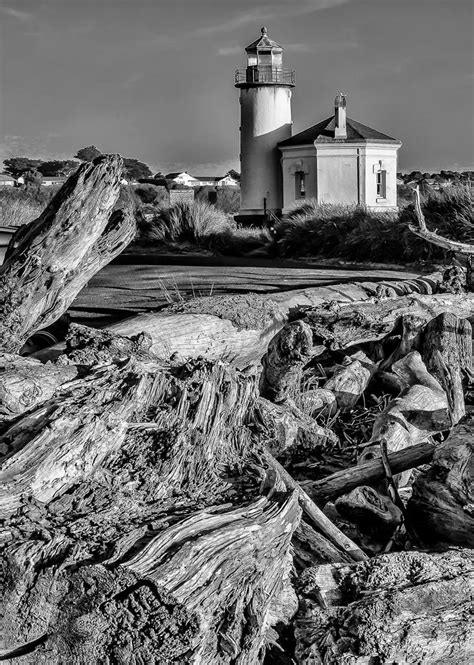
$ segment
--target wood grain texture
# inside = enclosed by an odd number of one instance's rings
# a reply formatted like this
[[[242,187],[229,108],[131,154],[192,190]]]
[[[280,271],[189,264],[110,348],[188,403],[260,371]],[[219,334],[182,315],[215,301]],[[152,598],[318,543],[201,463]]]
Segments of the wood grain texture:
[[[135,226],[130,203],[125,203],[122,210],[113,210],[119,196],[123,163],[118,154],[98,157],[94,162],[82,164],[57,193],[37,220],[24,229],[0,269],[0,307],[3,313],[0,323],[0,348],[10,352],[18,351],[29,336],[38,329],[50,325],[62,315],[80,290],[93,275],[125,248],[135,234]]]

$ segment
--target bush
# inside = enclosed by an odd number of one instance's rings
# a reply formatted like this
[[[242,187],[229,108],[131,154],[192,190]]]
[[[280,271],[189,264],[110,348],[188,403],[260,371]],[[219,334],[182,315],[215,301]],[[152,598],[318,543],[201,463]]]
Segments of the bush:
[[[40,215],[55,192],[53,191],[45,191],[39,188],[5,188],[0,189],[0,225],[20,226],[34,220]]]
[[[189,243],[199,248],[209,250],[228,255],[241,255],[262,247],[270,243],[271,237],[268,231],[258,228],[240,228],[231,215],[226,214],[215,206],[196,199],[192,204],[186,203],[178,203],[171,207],[159,209],[153,219],[140,219],[139,224],[139,242],[162,244],[183,243]]]
[[[408,223],[416,223],[413,203],[409,205],[397,215],[390,213],[375,213],[357,206],[320,205],[314,200],[307,200],[294,206],[275,227],[276,237],[279,254],[284,257],[311,256],[335,257],[348,260],[386,262],[414,262],[422,260],[441,260],[445,258],[446,252],[414,235],[408,228]],[[465,242],[474,242],[474,230],[471,199],[467,187],[451,188],[442,192],[433,192],[423,198],[422,205],[428,227],[446,237]]]

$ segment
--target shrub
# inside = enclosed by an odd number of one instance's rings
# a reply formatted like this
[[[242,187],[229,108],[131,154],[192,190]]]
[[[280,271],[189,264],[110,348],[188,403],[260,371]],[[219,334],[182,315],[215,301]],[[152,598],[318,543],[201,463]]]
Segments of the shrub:
[[[164,243],[182,241],[201,244],[204,238],[217,233],[223,233],[228,227],[228,217],[213,206],[201,201],[195,201],[191,204],[179,202],[170,207],[158,210],[154,218],[142,226],[142,236],[149,240]]]
[[[397,215],[390,213],[375,213],[358,206],[320,205],[314,200],[307,200],[292,207],[275,229],[278,249],[281,256],[313,256],[336,257],[349,260],[396,262],[428,260],[442,260],[447,252],[413,235],[407,224],[416,222],[413,204],[408,205]],[[423,198],[422,205],[428,227],[446,237],[465,242],[474,242],[474,230],[470,192],[464,187],[451,187],[444,192],[432,192]]]
[[[3,188],[0,192],[0,225],[20,226],[30,222],[37,218],[42,212],[51,198],[54,191],[47,191],[37,188]]]
[[[186,203],[178,203],[171,207],[159,209],[153,219],[140,219],[138,240],[142,242],[162,244],[181,243],[190,243],[202,249],[206,249],[228,255],[241,255],[253,250],[263,247],[269,243],[271,239],[270,233],[266,230],[258,228],[240,228],[231,215],[226,214],[215,206],[196,199],[192,204]]]

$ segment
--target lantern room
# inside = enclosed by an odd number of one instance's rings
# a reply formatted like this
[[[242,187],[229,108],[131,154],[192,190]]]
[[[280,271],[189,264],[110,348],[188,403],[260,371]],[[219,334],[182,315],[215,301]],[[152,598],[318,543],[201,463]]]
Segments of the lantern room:
[[[282,56],[283,48],[278,44],[269,38],[268,36],[266,27],[261,27],[261,37],[251,44],[245,49],[247,53],[247,67],[257,67],[282,68]]]

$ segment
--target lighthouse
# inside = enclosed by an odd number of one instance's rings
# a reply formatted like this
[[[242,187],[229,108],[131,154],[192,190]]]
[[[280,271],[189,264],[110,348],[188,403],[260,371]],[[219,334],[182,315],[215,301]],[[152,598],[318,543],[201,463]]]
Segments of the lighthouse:
[[[240,129],[241,193],[241,203],[237,221],[244,223],[262,223],[269,211],[279,214],[283,206],[282,189],[281,155],[278,147],[279,143],[291,137],[292,131],[291,97],[294,84],[294,72],[283,67],[283,48],[268,37],[267,29],[263,27],[259,38],[245,49],[247,54],[247,68],[235,72],[235,86],[240,89],[241,123]]]

